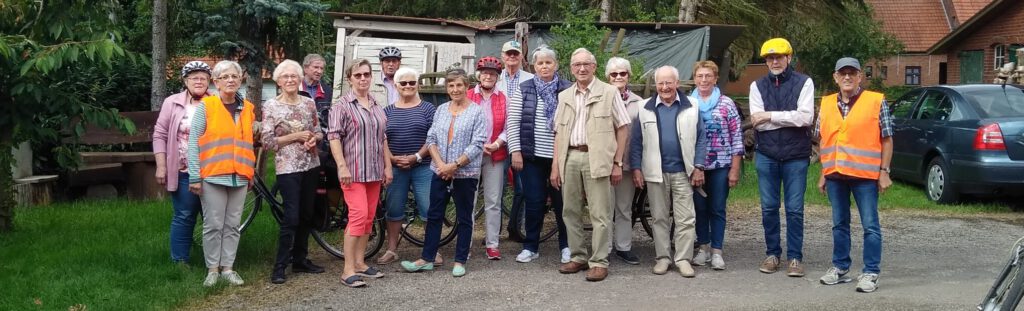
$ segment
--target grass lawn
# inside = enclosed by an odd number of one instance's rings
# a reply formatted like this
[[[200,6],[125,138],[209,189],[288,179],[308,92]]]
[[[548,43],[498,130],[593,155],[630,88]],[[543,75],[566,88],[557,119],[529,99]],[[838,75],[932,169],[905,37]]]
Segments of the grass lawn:
[[[204,288],[201,283],[206,273],[200,244],[193,245],[189,269],[170,263],[169,247],[170,201],[146,201],[111,200],[107,201],[84,201],[56,204],[45,207],[19,208],[16,212],[16,231],[0,237],[0,310],[67,310],[73,307],[78,310],[166,310],[226,289],[224,281],[214,288]],[[260,213],[256,224],[243,234],[237,256],[236,269],[248,283],[268,276],[276,247],[276,227],[267,213]]]

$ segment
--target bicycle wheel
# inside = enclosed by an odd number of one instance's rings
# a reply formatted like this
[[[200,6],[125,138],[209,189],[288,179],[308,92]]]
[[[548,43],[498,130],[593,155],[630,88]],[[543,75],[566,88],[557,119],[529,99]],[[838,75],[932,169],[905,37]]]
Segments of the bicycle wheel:
[[[525,206],[525,200],[519,200],[517,204],[513,205],[510,213],[516,217],[510,217],[509,226],[509,238],[517,242],[524,242],[526,235]],[[549,203],[544,207],[545,211],[542,221],[541,230],[538,242],[545,242],[556,234],[558,230],[557,223],[557,217]]]
[[[339,201],[338,205],[332,207],[325,228],[320,228],[321,230],[312,230],[311,234],[315,242],[328,253],[337,258],[344,259],[344,239],[348,222],[348,211],[343,199]],[[376,217],[373,222],[365,252],[364,257],[368,259],[377,254],[384,244],[385,238],[385,223],[383,217],[383,212],[382,203],[379,204]]]
[[[405,210],[405,223],[402,228],[401,235],[412,244],[422,247],[425,243],[426,229],[426,219],[420,217],[416,203],[414,199],[410,197]],[[443,246],[448,244],[455,238],[456,234],[455,226],[456,222],[456,209],[453,202],[449,202],[446,208],[444,220],[442,224],[439,246]]]
[[[653,231],[651,225],[651,216],[646,187],[636,190],[632,203],[633,209],[633,218],[632,222],[635,227],[637,222],[640,222],[642,227],[649,237],[653,238]]]

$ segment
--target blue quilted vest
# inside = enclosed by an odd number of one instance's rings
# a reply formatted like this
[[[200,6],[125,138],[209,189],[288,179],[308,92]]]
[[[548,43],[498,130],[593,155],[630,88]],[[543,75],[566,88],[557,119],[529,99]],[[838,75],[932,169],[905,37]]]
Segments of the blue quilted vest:
[[[520,83],[520,90],[522,94],[522,117],[520,123],[520,150],[525,159],[533,160],[535,156],[535,145],[534,141],[535,133],[535,117],[537,113],[545,113],[542,111],[537,112],[538,97],[539,97],[533,78]],[[570,87],[572,82],[559,78],[556,94]],[[553,104],[557,106],[557,103],[545,103],[549,105]]]
[[[800,158],[808,158],[811,153],[811,127],[785,127],[768,131],[757,131],[755,149],[759,152],[778,161],[783,161]],[[781,111],[796,110],[799,96],[803,86],[809,77],[796,72],[790,67],[779,75],[768,74],[755,82],[763,100],[765,111]]]

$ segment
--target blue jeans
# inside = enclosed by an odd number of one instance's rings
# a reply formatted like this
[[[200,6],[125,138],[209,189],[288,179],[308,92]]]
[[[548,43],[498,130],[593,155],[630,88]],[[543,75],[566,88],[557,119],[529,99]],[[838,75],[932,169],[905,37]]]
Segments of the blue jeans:
[[[847,270],[851,266],[850,249],[850,222],[851,218],[850,207],[850,195],[852,194],[856,202],[864,232],[864,244],[863,249],[864,273],[879,273],[882,249],[882,233],[880,227],[878,213],[878,193],[877,180],[840,180],[826,179],[826,189],[832,208],[832,222],[833,250],[832,263],[836,268]]]
[[[562,214],[562,197],[561,192],[549,186],[549,179],[551,171],[552,159],[536,157],[532,160],[524,159],[524,164],[520,176],[525,203],[525,236],[523,242],[523,249],[533,252],[538,252],[540,236],[546,211],[546,204],[549,197],[556,216],[556,221],[558,236],[559,249],[568,248],[567,231]]]
[[[456,210],[456,232],[457,236],[455,256],[454,261],[463,264],[467,263],[472,238],[473,224],[473,205],[477,190],[478,178],[456,178],[451,181],[442,180],[439,175],[434,175],[431,184],[431,203],[428,211],[424,246],[420,257],[427,262],[434,262],[439,246],[441,231],[445,214],[449,201],[453,199]]]
[[[708,196],[706,198],[697,193],[693,194],[696,212],[696,225],[697,245],[711,244],[711,248],[722,250],[723,246],[726,221],[726,203],[730,190],[728,182],[729,167],[704,171],[705,182],[703,187]]]
[[[171,192],[173,215],[170,228],[170,241],[171,259],[175,262],[187,262],[190,258],[190,252],[192,245],[194,228],[196,224],[197,216],[201,214],[201,202],[199,197],[189,191],[189,174],[184,172],[178,172],[178,185],[177,190]]]
[[[428,210],[430,203],[431,180],[434,175],[430,168],[429,163],[423,163],[406,170],[393,167],[393,180],[386,193],[385,202],[386,207],[385,218],[388,221],[402,221],[405,217],[405,210],[408,199],[408,194],[411,188],[421,219],[426,219]]]
[[[782,252],[780,244],[780,217],[779,212],[781,203],[780,192],[784,195],[785,212],[787,225],[787,259],[793,259],[802,260],[802,250],[804,225],[804,196],[809,162],[809,158],[801,158],[782,161],[778,161],[758,152],[755,159],[762,212],[762,222],[765,235],[766,255],[781,257]]]

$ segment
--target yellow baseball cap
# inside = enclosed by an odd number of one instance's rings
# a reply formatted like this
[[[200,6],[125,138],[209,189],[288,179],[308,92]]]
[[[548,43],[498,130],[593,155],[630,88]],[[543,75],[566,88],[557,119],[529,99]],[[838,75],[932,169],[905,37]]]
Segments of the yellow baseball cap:
[[[760,56],[764,57],[770,54],[792,55],[793,50],[791,45],[789,41],[783,38],[773,38],[766,41],[762,46],[760,52]]]

